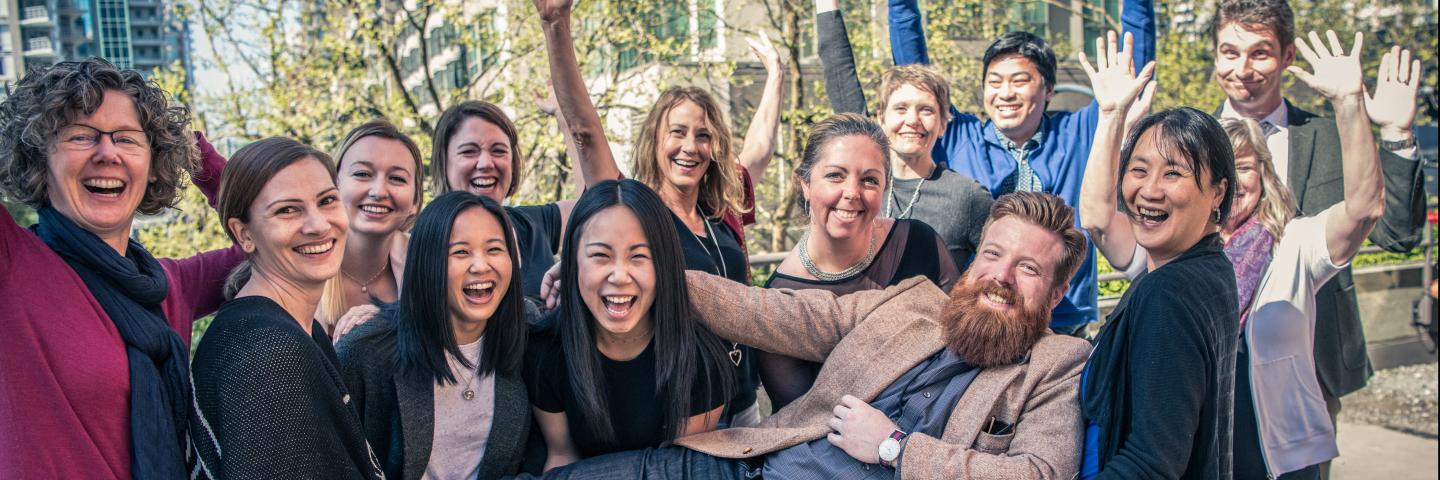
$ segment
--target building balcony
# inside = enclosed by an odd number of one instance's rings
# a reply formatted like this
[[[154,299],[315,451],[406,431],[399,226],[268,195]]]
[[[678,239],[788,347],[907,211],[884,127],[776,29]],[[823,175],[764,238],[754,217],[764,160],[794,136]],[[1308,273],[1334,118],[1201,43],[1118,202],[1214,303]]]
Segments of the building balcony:
[[[26,26],[48,26],[53,25],[49,10],[45,5],[36,5],[25,7],[21,10],[21,19],[20,24]]]
[[[139,46],[163,46],[165,41],[163,37],[146,37],[132,36],[132,45]]]
[[[162,26],[164,21],[163,17],[156,15],[147,15],[143,16],[131,16],[130,21],[132,26]]]
[[[51,40],[47,37],[36,37],[25,40],[23,53],[25,57],[55,57],[55,52]]]

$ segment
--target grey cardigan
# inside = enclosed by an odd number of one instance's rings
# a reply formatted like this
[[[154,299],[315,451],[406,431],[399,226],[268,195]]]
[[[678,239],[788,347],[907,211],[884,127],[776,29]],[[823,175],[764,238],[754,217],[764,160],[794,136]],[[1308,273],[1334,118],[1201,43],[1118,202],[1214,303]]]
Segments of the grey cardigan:
[[[395,360],[394,335],[381,332],[393,321],[386,315],[378,315],[373,320],[357,327],[343,338],[337,347],[342,377],[352,397],[352,403],[362,421],[366,437],[388,478],[414,480],[421,478],[429,462],[434,430],[434,381],[420,376],[402,374]],[[531,420],[527,391],[518,371],[509,375],[495,374],[494,406],[482,406],[494,408],[492,425],[478,474],[479,480],[494,479],[518,473]]]

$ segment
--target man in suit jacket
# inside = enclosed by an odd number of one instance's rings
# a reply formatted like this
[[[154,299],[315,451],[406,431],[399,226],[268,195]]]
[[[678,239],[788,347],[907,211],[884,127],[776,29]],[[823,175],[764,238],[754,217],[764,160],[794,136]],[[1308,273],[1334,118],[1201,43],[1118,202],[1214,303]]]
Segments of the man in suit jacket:
[[[1304,216],[1316,214],[1344,199],[1343,174],[1339,136],[1334,120],[1299,109],[1283,98],[1283,73],[1295,58],[1293,13],[1286,0],[1224,0],[1213,20],[1212,39],[1215,49],[1215,80],[1228,96],[1216,116],[1250,118],[1262,124],[1278,175],[1287,182]],[[1386,196],[1384,215],[1369,236],[1371,242],[1393,252],[1408,252],[1418,244],[1424,221],[1423,177],[1412,131],[1416,108],[1414,93],[1395,90],[1392,82],[1379,82],[1373,96],[1366,99],[1366,108],[1381,132],[1380,153]],[[1339,412],[1339,397],[1364,387],[1372,373],[1349,266],[1317,292],[1315,351],[1317,375],[1333,415]],[[1408,51],[1394,72],[1411,72]]]
[[[757,289],[698,272],[686,272],[695,305],[706,325],[723,337],[793,357],[825,362],[812,390],[753,428],[732,428],[684,437],[669,447],[597,457],[547,472],[546,478],[751,478],[762,471],[765,478],[1072,478],[1078,471],[1082,424],[1077,397],[1081,370],[1090,347],[1085,341],[1049,332],[1049,312],[1064,296],[1068,280],[1083,260],[1089,243],[1074,225],[1073,210],[1052,194],[1021,192],[1000,197],[991,211],[977,258],[950,295],[920,277],[889,288],[837,297],[824,290]]]

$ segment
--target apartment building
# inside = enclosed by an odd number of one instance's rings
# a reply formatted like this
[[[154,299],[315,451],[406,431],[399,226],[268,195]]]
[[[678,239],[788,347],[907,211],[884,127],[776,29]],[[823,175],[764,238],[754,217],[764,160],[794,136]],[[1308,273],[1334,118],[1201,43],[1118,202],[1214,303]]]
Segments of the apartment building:
[[[188,25],[180,21],[167,11],[164,0],[0,0],[0,83],[17,81],[27,69],[65,60],[101,56],[123,68],[132,68],[145,72],[168,67],[178,60],[187,72],[190,68]]]

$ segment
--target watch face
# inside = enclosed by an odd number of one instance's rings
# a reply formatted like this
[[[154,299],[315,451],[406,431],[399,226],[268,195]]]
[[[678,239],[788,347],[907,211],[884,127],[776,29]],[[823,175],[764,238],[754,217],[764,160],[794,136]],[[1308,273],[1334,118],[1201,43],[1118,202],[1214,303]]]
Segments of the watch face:
[[[900,442],[892,438],[884,439],[879,446],[879,455],[880,459],[889,462],[893,462],[898,456],[900,452]]]

